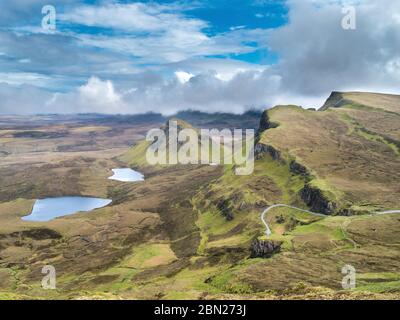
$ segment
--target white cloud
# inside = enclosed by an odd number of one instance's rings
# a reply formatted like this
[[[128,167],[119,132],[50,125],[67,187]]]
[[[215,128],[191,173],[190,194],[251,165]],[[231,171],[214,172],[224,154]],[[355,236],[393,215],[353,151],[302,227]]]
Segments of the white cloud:
[[[397,84],[400,79],[400,73],[391,67],[388,69],[396,72],[388,72],[387,66],[393,66],[393,62],[399,58],[400,46],[400,35],[398,31],[398,26],[393,17],[393,12],[400,12],[400,2],[387,0],[376,1],[372,0],[366,0],[357,4],[357,30],[345,30],[340,26],[343,15],[340,1],[333,1],[329,2],[319,1],[316,5],[310,1],[289,0],[288,4],[290,8],[289,15],[289,22],[286,26],[270,31],[269,36],[269,45],[271,50],[279,53],[281,60],[273,69],[282,76],[282,87],[293,95],[300,95],[304,97],[310,97],[330,94],[332,90],[361,90],[384,91],[392,92],[398,88]]]
[[[91,77],[87,82],[76,90],[68,93],[55,93],[48,97],[45,104],[48,112],[65,113],[77,113],[96,112],[110,114],[124,112],[125,107],[126,107],[122,98],[123,92],[120,93],[115,90],[114,85],[111,80],[102,80],[96,77]]]
[[[97,26],[123,30],[131,32],[136,31],[160,32],[169,29],[177,29],[191,31],[196,31],[208,26],[205,22],[201,20],[192,18],[188,18],[179,13],[183,8],[177,4],[167,5],[163,5],[155,3],[138,3],[124,4],[112,3],[101,6],[79,6],[75,8],[70,12],[59,15],[59,17],[62,21],[76,23],[91,26]]]
[[[25,59],[21,59],[17,61],[20,63],[29,63],[32,61],[30,59],[26,58]]]
[[[0,82],[0,95],[1,99],[0,104],[0,114],[26,114],[49,113],[49,109],[45,108],[45,102],[51,98],[51,94],[41,89],[31,85],[22,85],[17,87],[4,82]]]
[[[234,26],[230,27],[230,30],[233,31],[243,29],[247,28],[246,27],[245,25],[241,25],[239,26]]]
[[[88,82],[88,83],[84,85],[79,88],[80,97],[84,100],[89,102],[109,104],[116,104],[120,101],[120,97],[116,93],[112,82],[108,80],[107,81],[103,81],[96,77],[91,77]]]
[[[266,38],[266,31],[261,29],[249,30],[244,29],[236,30],[214,36],[209,36],[200,31],[172,28],[162,33],[147,34],[143,36],[122,35],[118,36],[91,35],[87,34],[76,35],[82,44],[106,49],[125,54],[129,54],[136,57],[142,62],[161,64],[167,62],[177,62],[196,57],[216,55],[243,54],[255,51],[257,47],[247,45],[248,42],[261,43],[265,42]]]
[[[151,2],[146,3],[118,4],[114,3],[96,6],[92,5],[78,6],[71,11],[58,15],[63,23],[76,23],[88,26],[96,26],[113,30],[113,35],[79,33],[74,35],[84,45],[97,47],[131,55],[139,58],[145,62],[158,63],[182,61],[189,58],[210,55],[221,55],[246,53],[255,51],[256,47],[245,44],[249,42],[262,42],[266,34],[265,30],[246,30],[244,26],[235,26],[230,28],[230,32],[210,36],[203,30],[209,26],[207,22],[185,15],[188,6],[175,3],[164,5]]]
[[[182,83],[177,77],[168,80],[161,78],[156,79],[140,74],[138,78],[142,78],[143,82],[136,82],[137,86],[127,90],[123,88],[116,88],[111,80],[103,80],[93,77],[85,84],[74,91],[67,93],[53,93],[32,86],[12,87],[7,84],[0,84],[0,94],[3,98],[0,113],[18,113],[22,114],[41,113],[83,113],[96,112],[113,114],[117,113],[126,114],[136,114],[151,111],[158,112],[169,115],[184,109],[193,109],[208,112],[214,112],[218,111],[240,113],[252,107],[266,107],[272,105],[265,105],[266,101],[274,102],[269,98],[276,93],[280,81],[278,77],[268,75],[264,72],[249,72],[237,73],[230,81],[223,81],[216,78],[214,73],[205,73],[194,76],[189,81]],[[266,87],[266,83],[270,84]]]
[[[24,84],[30,84],[38,86],[45,86],[50,79],[50,77],[40,74],[36,73],[14,72],[0,72],[0,82],[6,83],[12,85],[18,86]]]
[[[184,84],[189,81],[194,76],[193,74],[182,71],[176,71],[175,74],[180,83]]]
[[[121,30],[116,37],[75,34],[71,38],[59,35],[48,37],[41,35],[12,37],[0,31],[0,51],[5,53],[0,59],[1,67],[8,66],[11,71],[3,70],[0,76],[4,83],[0,85],[0,113],[15,111],[26,113],[47,112],[70,112],[139,113],[149,111],[157,111],[168,114],[188,108],[211,112],[215,111],[240,112],[252,107],[263,108],[285,103],[300,104],[306,107],[319,107],[332,90],[356,90],[397,92],[400,79],[400,34],[398,30],[399,22],[400,2],[387,0],[365,0],[357,4],[357,30],[347,31],[341,28],[342,13],[340,1],[305,0],[287,0],[289,23],[280,28],[267,31],[259,29],[239,29],[211,36],[203,31],[203,22],[184,16],[176,7],[144,5],[128,7],[131,13],[139,14],[140,19],[132,22],[119,6],[104,5],[99,12],[90,7],[84,13],[63,17],[77,22],[90,17],[88,24]],[[258,48],[246,44],[255,40],[259,47],[267,46],[281,58],[274,66],[263,66],[226,59],[207,58],[211,55],[227,55],[251,52]],[[24,84],[46,87],[59,74],[67,74],[74,78],[85,79],[86,83],[68,93],[55,94]],[[16,73],[7,64],[11,57],[32,61],[19,67],[29,67],[33,71]],[[54,73],[50,79],[36,72],[42,68],[47,68]],[[132,35],[129,30],[152,33]],[[37,48],[52,48],[44,55]],[[152,64],[140,70],[135,64]],[[94,46],[107,50],[95,50]],[[170,28],[171,21],[177,25]],[[268,3],[262,0],[257,5]],[[117,14],[123,15],[119,20]]]
[[[240,72],[249,71],[256,71],[260,72],[266,70],[268,66],[249,63],[243,61],[230,59],[203,58],[197,58],[183,61],[176,63],[172,63],[163,66],[163,69],[170,69],[174,70],[179,69],[185,70],[193,74],[199,74],[203,72],[210,71],[215,71],[216,73],[221,75],[225,78],[231,79],[235,75]]]

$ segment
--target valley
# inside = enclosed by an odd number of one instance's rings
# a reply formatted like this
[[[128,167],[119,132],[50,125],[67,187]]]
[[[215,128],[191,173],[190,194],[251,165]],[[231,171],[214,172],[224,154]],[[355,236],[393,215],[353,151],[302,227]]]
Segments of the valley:
[[[0,117],[0,298],[71,299],[398,299],[400,295],[400,208],[400,154],[400,100],[398,96],[355,93],[333,93],[321,111],[305,110],[296,106],[277,106],[262,113],[250,112],[243,116],[186,112],[174,116],[197,128],[258,128],[253,175],[235,176],[235,165],[183,165],[151,166],[146,163],[145,152],[149,143],[143,140],[148,130],[164,126],[168,119],[159,115],[129,116],[78,115],[74,116]],[[88,212],[69,215],[43,222],[23,221],[22,217],[31,211],[36,198],[75,196],[113,199],[108,206]],[[113,168],[130,168],[144,174],[144,180],[133,182],[112,180]],[[57,272],[57,290],[43,290],[41,286],[43,265],[53,265]],[[357,271],[357,288],[350,290],[341,288],[342,267],[351,264]],[[376,212],[389,212],[375,216]]]

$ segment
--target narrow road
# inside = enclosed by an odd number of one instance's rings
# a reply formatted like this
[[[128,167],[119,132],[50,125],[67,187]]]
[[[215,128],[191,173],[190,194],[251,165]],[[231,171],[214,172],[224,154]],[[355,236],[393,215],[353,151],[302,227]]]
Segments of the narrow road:
[[[378,215],[393,214],[400,214],[400,210],[393,210],[391,211],[386,211],[378,213],[374,213]]]
[[[282,204],[275,204],[265,209],[261,214],[261,219],[266,228],[266,232],[265,233],[268,238],[272,233],[272,232],[268,224],[265,219],[265,215],[271,210],[275,208],[282,207],[288,208],[307,213],[316,216],[320,217],[324,217],[325,218],[330,216],[319,213],[317,213],[302,209],[293,206]],[[392,210],[390,211],[378,212],[373,215],[397,214],[400,214],[400,210]]]

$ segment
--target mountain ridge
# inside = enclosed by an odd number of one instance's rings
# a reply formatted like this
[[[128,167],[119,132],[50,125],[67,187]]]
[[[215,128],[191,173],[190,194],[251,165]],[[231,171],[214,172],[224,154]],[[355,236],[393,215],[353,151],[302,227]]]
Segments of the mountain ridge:
[[[333,91],[319,111],[324,111],[330,108],[339,108],[348,105],[365,106],[367,107],[380,108],[388,111],[400,113],[400,95],[394,94],[355,91],[343,92],[337,91]]]

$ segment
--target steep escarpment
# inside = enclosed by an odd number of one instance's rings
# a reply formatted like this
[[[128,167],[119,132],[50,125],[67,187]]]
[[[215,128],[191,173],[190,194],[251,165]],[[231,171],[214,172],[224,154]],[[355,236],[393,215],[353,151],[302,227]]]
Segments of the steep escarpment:
[[[325,214],[334,214],[337,208],[337,204],[333,202],[323,194],[321,190],[315,187],[313,187],[308,184],[307,183],[300,193],[302,198],[312,211]]]
[[[349,99],[346,99],[345,93],[333,91],[331,94],[324,104],[319,110],[322,111],[324,111],[330,108],[339,108],[345,105],[347,105],[353,103],[353,101]]]
[[[289,168],[292,173],[298,175],[302,176],[308,179],[310,176],[310,174],[307,168],[303,165],[294,160],[292,160],[291,162],[290,160]]]
[[[276,128],[278,125],[277,123],[271,122],[270,118],[268,114],[268,110],[265,110],[262,114],[260,120],[259,127],[256,135],[258,139],[259,139],[262,133],[267,130],[272,128]]]
[[[273,159],[278,161],[281,160],[281,156],[280,152],[270,145],[266,144],[262,142],[262,136],[264,132],[270,129],[277,128],[279,124],[272,122],[269,116],[268,110],[265,110],[262,114],[256,136],[255,147],[254,151],[256,160],[260,160],[266,155],[270,155]]]
[[[280,151],[276,150],[273,146],[264,144],[259,142],[255,146],[254,153],[255,151],[255,158],[256,160],[260,160],[266,155],[270,155],[274,160],[279,161],[281,160],[281,155]]]
[[[324,193],[324,192],[316,187],[312,187],[308,182],[313,179],[313,177],[308,168],[304,165],[293,159],[294,155],[288,152],[283,148],[279,150],[271,145],[274,141],[269,141],[265,138],[268,134],[268,130],[278,128],[279,126],[276,122],[272,122],[267,109],[263,114],[260,123],[260,128],[258,132],[258,136],[259,138],[255,146],[255,159],[260,160],[268,155],[275,161],[277,161],[286,166],[291,174],[299,176],[303,181],[303,186],[298,193],[300,197],[309,208],[314,211],[326,214],[334,214],[338,205],[330,199]],[[281,107],[277,107],[274,109],[286,108],[282,106]],[[288,108],[297,108],[293,106],[288,106]]]

